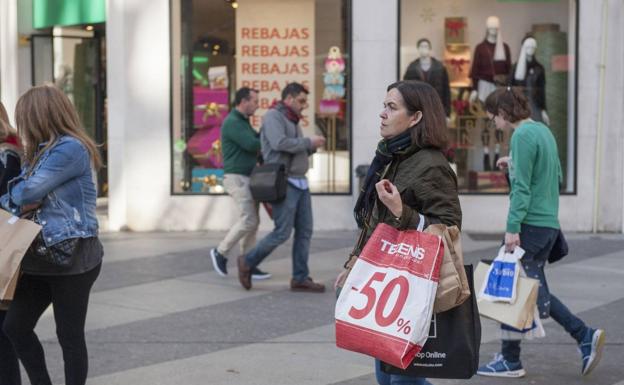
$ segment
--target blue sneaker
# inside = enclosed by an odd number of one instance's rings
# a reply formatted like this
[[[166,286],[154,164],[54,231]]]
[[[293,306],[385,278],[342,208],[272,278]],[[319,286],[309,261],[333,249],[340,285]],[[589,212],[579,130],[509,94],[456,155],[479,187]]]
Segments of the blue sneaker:
[[[503,358],[502,354],[498,353],[494,355],[494,360],[486,365],[480,367],[477,371],[478,375],[493,377],[518,378],[524,377],[526,375],[526,371],[524,370],[520,361],[516,362],[512,362],[508,361]]]
[[[214,269],[220,276],[225,277],[228,275],[227,269],[227,258],[222,255],[222,254],[218,252],[217,248],[212,248],[210,251],[210,255]]]
[[[588,375],[597,365],[600,360],[605,340],[605,332],[601,329],[594,329],[588,328],[582,341],[579,345],[579,350],[582,357],[582,376]]]

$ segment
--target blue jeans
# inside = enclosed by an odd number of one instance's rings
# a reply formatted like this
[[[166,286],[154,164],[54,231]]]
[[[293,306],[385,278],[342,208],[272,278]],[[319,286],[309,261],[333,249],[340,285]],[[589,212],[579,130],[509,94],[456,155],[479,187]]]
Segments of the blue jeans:
[[[295,281],[302,282],[309,276],[308,263],[310,242],[313,231],[313,220],[310,193],[308,189],[304,190],[293,187],[289,183],[285,199],[281,202],[272,205],[272,213],[274,224],[274,230],[257,243],[255,247],[245,255],[245,261],[251,267],[257,266],[276,248],[290,238],[293,228],[295,232],[292,253],[293,263],[292,276]]]
[[[526,252],[520,261],[528,277],[539,279],[540,283],[538,294],[538,307],[541,318],[551,317],[558,323],[579,343],[583,337],[587,327],[584,322],[577,317],[556,297],[550,293],[548,287],[544,271],[544,267],[547,261],[558,234],[557,229],[521,224],[520,245]],[[506,361],[515,362],[520,361],[520,340],[502,340],[502,354]]]
[[[432,385],[424,378],[414,377],[402,375],[390,374],[384,373],[381,368],[381,361],[376,359],[375,362],[375,366],[376,378],[379,385]]]

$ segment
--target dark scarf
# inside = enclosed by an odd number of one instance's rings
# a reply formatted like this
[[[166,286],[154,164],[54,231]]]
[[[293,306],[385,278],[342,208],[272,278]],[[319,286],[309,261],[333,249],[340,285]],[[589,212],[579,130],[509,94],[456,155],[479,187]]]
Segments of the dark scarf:
[[[381,140],[378,145],[375,156],[369,168],[354,209],[355,218],[359,228],[363,227],[368,216],[372,211],[377,196],[375,186],[381,179],[381,174],[385,168],[392,160],[396,154],[405,150],[411,146],[411,140],[410,131],[406,132],[398,136],[388,140]]]
[[[288,106],[283,103],[284,102],[278,101],[280,102],[275,102],[270,108],[278,110],[280,112],[285,115],[287,119],[294,123],[296,126],[299,122],[300,118],[300,116]]]

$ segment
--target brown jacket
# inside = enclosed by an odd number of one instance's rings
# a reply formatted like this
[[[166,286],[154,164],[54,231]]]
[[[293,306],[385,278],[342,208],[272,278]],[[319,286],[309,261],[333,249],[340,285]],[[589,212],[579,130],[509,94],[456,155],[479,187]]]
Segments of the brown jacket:
[[[377,199],[371,215],[360,235],[351,255],[345,264],[345,268],[351,269],[366,242],[376,227],[378,223],[386,223],[400,230],[417,228],[420,220],[419,213],[425,217],[425,227],[432,223],[440,223],[461,228],[462,214],[459,200],[456,176],[441,151],[434,149],[422,149],[416,146],[412,146],[403,153],[396,156],[385,171],[383,178],[391,181],[397,188],[401,195],[403,206],[401,218],[395,218],[391,212]]]

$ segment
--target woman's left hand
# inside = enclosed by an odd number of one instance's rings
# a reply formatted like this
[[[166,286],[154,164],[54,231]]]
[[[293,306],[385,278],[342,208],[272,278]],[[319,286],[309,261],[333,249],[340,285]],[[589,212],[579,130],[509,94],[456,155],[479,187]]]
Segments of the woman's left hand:
[[[399,192],[397,188],[393,183],[386,179],[383,179],[375,185],[378,196],[381,201],[392,213],[395,217],[400,218],[402,214],[402,210],[403,206],[401,197]]]

